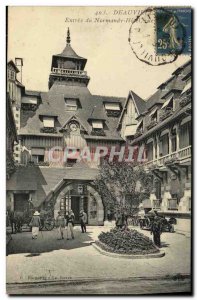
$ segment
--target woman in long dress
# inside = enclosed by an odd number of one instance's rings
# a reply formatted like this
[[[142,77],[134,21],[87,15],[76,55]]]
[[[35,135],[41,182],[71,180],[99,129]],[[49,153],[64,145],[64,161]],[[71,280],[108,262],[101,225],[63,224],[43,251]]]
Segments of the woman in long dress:
[[[41,225],[40,214],[37,210],[34,214],[30,223],[30,225],[32,228],[32,239],[37,239],[37,237],[39,233],[39,229]]]

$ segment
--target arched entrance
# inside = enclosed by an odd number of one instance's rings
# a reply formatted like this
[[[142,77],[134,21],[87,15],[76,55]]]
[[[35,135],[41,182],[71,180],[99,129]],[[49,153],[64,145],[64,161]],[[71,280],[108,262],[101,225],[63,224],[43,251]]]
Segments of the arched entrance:
[[[54,207],[54,217],[57,218],[58,211],[63,210],[66,214],[71,208],[75,215],[75,219],[77,224],[79,221],[79,213],[82,208],[87,213],[88,221],[88,225],[104,225],[104,209],[101,197],[95,189],[89,184],[81,182],[71,182],[62,187],[57,196]]]

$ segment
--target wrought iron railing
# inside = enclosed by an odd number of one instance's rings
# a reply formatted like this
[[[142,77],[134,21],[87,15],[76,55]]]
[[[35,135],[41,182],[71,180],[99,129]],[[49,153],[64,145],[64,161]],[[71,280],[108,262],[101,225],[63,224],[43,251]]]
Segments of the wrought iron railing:
[[[161,113],[160,117],[160,121],[162,121],[167,118],[173,114],[173,109],[171,108],[167,108]]]
[[[59,75],[63,75],[76,76],[87,76],[87,72],[83,70],[75,70],[69,69],[57,68],[53,68],[52,71],[52,73]]]
[[[42,127],[41,130],[42,133],[55,133],[53,134],[57,133],[57,129],[54,127]]]
[[[191,156],[191,145],[169,154],[168,154],[157,159],[152,160],[144,163],[145,166],[149,168],[155,165],[160,166],[166,165],[164,164],[166,163],[173,162],[178,160],[180,161],[184,159],[190,158]]]
[[[94,128],[93,130],[92,128],[91,135],[98,136],[105,136],[105,133],[103,129],[101,128]]]
[[[147,128],[148,130],[153,127],[157,125],[159,123],[155,120],[151,120],[147,125]]]

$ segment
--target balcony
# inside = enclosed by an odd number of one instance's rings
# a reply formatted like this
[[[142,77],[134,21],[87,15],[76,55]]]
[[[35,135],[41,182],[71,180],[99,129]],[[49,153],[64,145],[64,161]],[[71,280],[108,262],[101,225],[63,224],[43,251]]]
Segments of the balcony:
[[[40,131],[43,133],[55,133],[53,134],[57,133],[57,129],[54,127],[42,127]]]
[[[170,210],[178,210],[178,203],[177,198],[170,198],[172,199],[168,199],[168,204],[167,209]]]
[[[183,160],[191,158],[191,145],[177,151],[170,154],[168,154],[157,159],[152,160],[145,163],[144,166],[148,168],[148,169],[157,167],[161,167],[165,166],[165,164],[173,163],[177,161],[181,162]]]
[[[37,104],[26,103],[22,103],[21,105],[21,109],[24,111],[36,111],[36,110],[38,106]]]
[[[180,101],[180,106],[183,107],[187,105],[187,104],[191,102],[191,95],[188,95],[186,96],[182,99]]]
[[[134,138],[136,138],[142,135],[143,134],[143,130],[137,130],[137,131],[134,136]]]
[[[167,108],[161,113],[160,117],[160,121],[163,121],[164,120],[173,114],[173,109],[171,108]]]
[[[117,110],[107,110],[107,116],[110,117],[119,117],[121,113],[121,111],[119,110],[115,111]]]
[[[77,70],[67,69],[57,68],[53,68],[52,70],[52,74],[61,75],[76,77],[77,76],[85,77],[87,76],[87,72],[83,70]]]
[[[148,130],[157,125],[159,123],[155,120],[151,120],[149,124],[147,126],[147,130]]]
[[[105,133],[103,129],[101,128],[94,128],[91,133],[91,135],[96,136],[105,136]]]

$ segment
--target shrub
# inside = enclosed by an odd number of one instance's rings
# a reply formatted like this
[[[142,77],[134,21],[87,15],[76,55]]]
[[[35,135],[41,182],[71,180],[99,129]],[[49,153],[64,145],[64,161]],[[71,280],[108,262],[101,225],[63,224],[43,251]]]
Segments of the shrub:
[[[98,236],[99,242],[100,240],[99,246],[103,247],[105,251],[106,250],[110,252],[118,253],[123,254],[146,254],[155,253],[159,251],[155,246],[151,240],[151,239],[135,230],[126,230],[116,229],[117,228],[113,229],[109,232],[103,232]]]

